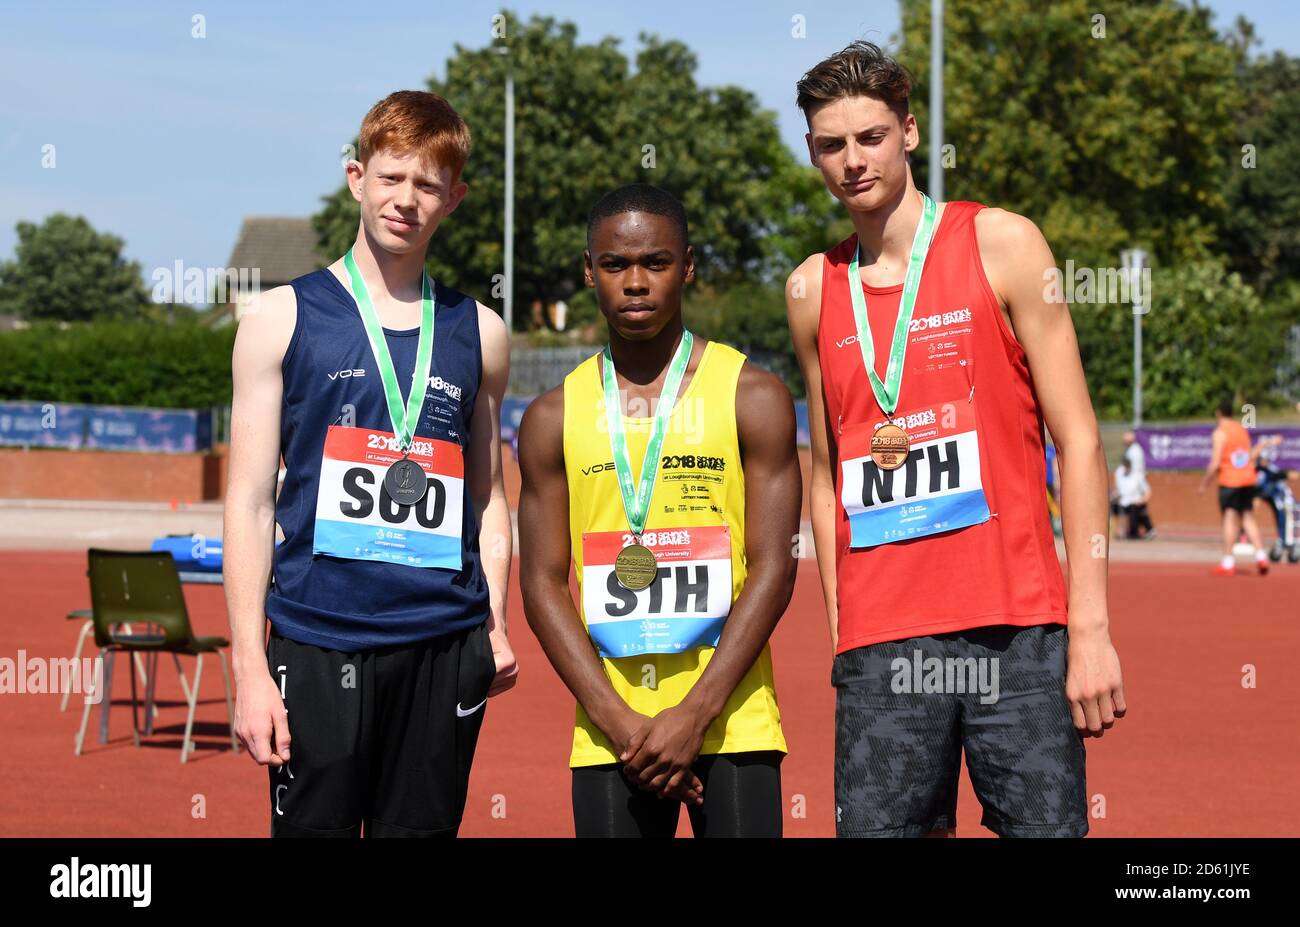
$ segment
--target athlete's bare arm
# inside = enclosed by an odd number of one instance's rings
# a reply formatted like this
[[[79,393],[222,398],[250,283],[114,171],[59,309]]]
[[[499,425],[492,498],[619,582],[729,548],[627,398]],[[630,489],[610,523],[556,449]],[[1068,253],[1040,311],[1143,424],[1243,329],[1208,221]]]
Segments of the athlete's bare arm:
[[[500,414],[509,374],[509,342],[504,322],[496,312],[481,304],[477,304],[483,371],[472,417],[466,467],[467,488],[478,520],[481,566],[489,588],[489,635],[496,663],[496,675],[488,693],[492,697],[512,688],[517,678],[517,663],[507,637],[507,596],[513,548],[513,535],[502,470],[500,439]]]
[[[518,516],[522,596],[525,616],[556,671],[595,724],[609,739],[620,756],[632,735],[649,719],[629,707],[613,688],[575,608],[569,584],[571,554],[568,492],[563,447],[564,398],[562,385],[535,399],[521,421],[518,445],[522,484]],[[678,793],[681,800],[702,801],[698,779],[692,776],[690,794]]]
[[[820,313],[823,255],[819,253],[807,258],[787,279],[786,296],[789,325],[796,354],[805,381],[811,446],[811,463],[809,502],[814,544],[829,624],[833,653],[837,646],[838,634],[835,534],[836,504],[834,484],[837,455],[834,432],[827,418],[818,351],[817,334]]]
[[[265,651],[265,600],[271,577],[275,537],[275,497],[279,467],[283,359],[293,333],[297,312],[295,292],[290,286],[279,286],[259,295],[246,310],[238,324],[232,359],[233,389],[228,475],[224,506],[224,588],[232,636],[232,663],[237,688],[235,733],[258,764],[280,766],[289,761],[290,738],[285,708],[278,688],[268,668]]]
[[[632,736],[625,761],[627,774],[644,789],[672,793],[691,772],[709,726],[721,713],[731,695],[758,658],[792,598],[797,571],[796,545],[799,523],[802,483],[796,446],[796,421],[790,392],[779,378],[748,363],[742,367],[736,392],[736,421],[745,486],[745,533],[746,579],[742,590],[732,606],[712,659],[684,699],[677,706],[664,710]]]
[[[1060,506],[1067,561],[1069,650],[1066,693],[1071,702],[1075,727],[1098,737],[1126,710],[1119,659],[1109,637],[1107,597],[1108,479],[1105,457],[1079,354],[1078,343],[1067,304],[1062,299],[1049,300],[1049,282],[1056,267],[1051,250],[1036,225],[1024,217],[998,209],[984,209],[976,215],[976,231],[980,254],[991,287],[1008,314],[1011,331],[1024,349],[1038,401],[1057,450],[1060,469]]]

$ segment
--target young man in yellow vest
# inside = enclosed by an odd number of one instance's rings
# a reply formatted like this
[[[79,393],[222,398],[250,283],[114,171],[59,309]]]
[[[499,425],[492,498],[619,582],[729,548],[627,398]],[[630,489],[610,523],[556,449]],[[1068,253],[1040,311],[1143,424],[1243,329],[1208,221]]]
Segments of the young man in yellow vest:
[[[696,836],[781,836],[782,820],[779,763],[786,749],[775,696],[769,637],[792,596],[797,562],[792,555],[802,492],[791,398],[784,384],[726,345],[694,337],[683,326],[680,295],[695,273],[684,208],[675,196],[639,183],[615,190],[596,203],[589,220],[585,275],[608,325],[609,344],[530,406],[521,422],[519,452],[523,483],[519,511],[520,565],[525,614],[553,665],[578,702],[572,754],[575,832],[579,836],[673,836],[684,802]],[[569,587],[570,558],[577,571],[579,600],[575,607]]]

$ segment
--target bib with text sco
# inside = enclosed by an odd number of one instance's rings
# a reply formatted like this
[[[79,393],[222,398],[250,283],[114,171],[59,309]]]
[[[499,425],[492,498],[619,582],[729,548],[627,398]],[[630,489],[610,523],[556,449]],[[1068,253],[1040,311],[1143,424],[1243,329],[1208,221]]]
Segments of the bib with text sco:
[[[378,430],[332,425],[328,428],[323,454],[317,500],[313,553],[348,559],[368,560],[460,571],[461,563],[464,470],[461,446],[455,443],[427,437],[414,438],[408,458],[419,464],[428,487],[420,501],[410,505],[399,505],[390,497],[383,483],[387,467],[402,456],[394,433]]]
[[[892,421],[904,428],[910,440],[908,456],[902,466],[892,470],[879,467],[871,456],[871,437],[878,423],[861,423],[845,429],[840,438],[841,473],[841,503],[850,522],[852,548],[864,548],[946,532],[989,521],[990,515],[981,480],[979,449],[973,404],[965,397],[950,402],[937,403],[895,416]]]
[[[731,543],[728,525],[645,531],[640,542],[652,551],[657,565],[656,576],[648,587],[635,592],[623,586],[614,574],[614,561],[620,550],[634,541],[631,533],[616,531],[583,533],[583,607],[588,630],[602,657],[615,658],[654,653],[675,653],[717,644],[732,603]]]

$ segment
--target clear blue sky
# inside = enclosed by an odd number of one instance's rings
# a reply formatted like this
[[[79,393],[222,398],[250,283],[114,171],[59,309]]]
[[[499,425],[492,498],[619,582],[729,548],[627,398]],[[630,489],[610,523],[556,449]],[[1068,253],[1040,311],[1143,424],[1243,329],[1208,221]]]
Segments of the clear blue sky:
[[[193,267],[225,266],[244,215],[309,215],[341,180],[339,148],[353,138],[365,109],[393,89],[422,87],[430,73],[441,73],[454,45],[486,45],[497,2],[242,3],[208,4],[67,2],[56,5],[7,3],[0,22],[0,258],[12,258],[17,220],[39,221],[54,211],[85,215],[94,226],[125,238],[127,256],[142,263],[144,275],[180,260]],[[808,66],[858,36],[886,44],[899,30],[898,2],[687,2],[663,0],[658,5],[554,1],[510,5],[522,17],[538,13],[577,23],[581,42],[617,35],[630,56],[641,30],[680,39],[696,51],[701,85],[735,84],[749,89],[778,116],[784,139],[797,150],[802,144],[802,120],[793,102],[793,84]],[[1300,55],[1300,9],[1294,0],[1209,0],[1223,29],[1241,12],[1254,22],[1265,47]],[[191,38],[191,15],[206,15],[206,39]],[[791,17],[806,16],[806,39],[791,38]],[[55,144],[56,168],[41,168],[42,147]]]

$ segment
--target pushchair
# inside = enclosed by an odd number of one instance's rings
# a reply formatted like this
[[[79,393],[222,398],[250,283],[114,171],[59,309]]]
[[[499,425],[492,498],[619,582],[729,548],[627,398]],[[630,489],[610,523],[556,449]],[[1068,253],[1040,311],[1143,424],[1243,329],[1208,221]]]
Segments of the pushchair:
[[[1287,482],[1288,471],[1275,466],[1272,455],[1266,451],[1257,462],[1257,490],[1259,497],[1272,507],[1277,523],[1278,537],[1269,552],[1269,559],[1274,562],[1280,562],[1285,554],[1289,563],[1300,563],[1300,543],[1296,536],[1296,504],[1294,495]]]

